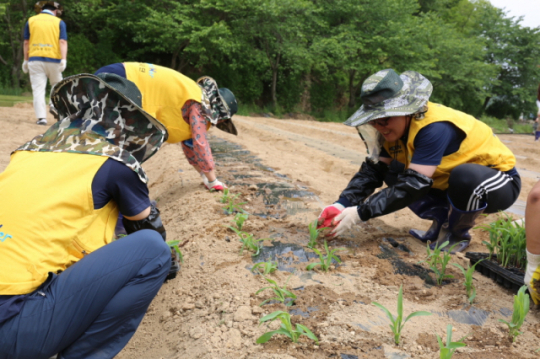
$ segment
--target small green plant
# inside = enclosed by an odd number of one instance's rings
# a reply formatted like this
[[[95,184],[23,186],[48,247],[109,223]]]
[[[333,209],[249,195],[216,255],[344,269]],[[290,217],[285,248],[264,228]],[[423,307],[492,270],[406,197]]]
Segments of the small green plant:
[[[240,242],[243,244],[241,248],[240,253],[242,255],[245,248],[249,250],[254,252],[253,256],[259,255],[260,251],[260,247],[261,249],[260,242],[261,242],[265,240],[264,238],[260,239],[255,239],[253,235],[253,234],[238,231],[237,233],[239,237]]]
[[[338,248],[331,250],[329,250],[328,246],[326,241],[324,241],[324,246],[326,253],[326,257],[317,249],[313,247],[313,251],[316,252],[319,257],[319,262],[309,264],[306,268],[308,270],[312,270],[317,266],[321,266],[322,271],[328,271],[332,263],[333,258],[336,262],[341,263],[341,260],[334,254],[335,252],[345,250],[344,248]]]
[[[261,307],[268,302],[272,300],[279,301],[277,302],[283,303],[287,306],[293,305],[297,297],[296,295],[287,289],[287,285],[290,275],[283,287],[279,286],[276,281],[266,277],[263,278],[272,285],[260,289],[254,294],[256,295],[263,291],[267,289],[271,289],[274,293],[275,297],[267,299],[260,304]],[[286,301],[289,297],[291,300],[286,303]]]
[[[260,325],[265,322],[271,322],[275,320],[275,319],[279,319],[281,322],[280,328],[276,330],[268,332],[259,337],[256,341],[257,344],[262,344],[268,342],[273,335],[278,334],[282,334],[290,338],[294,343],[298,342],[300,336],[304,335],[313,340],[317,344],[319,344],[318,338],[305,326],[300,324],[296,324],[296,329],[293,329],[293,325],[291,324],[290,315],[289,313],[281,311],[277,311],[267,315],[260,319]]]
[[[241,231],[244,223],[248,218],[249,216],[249,214],[245,213],[237,213],[235,216],[233,221],[230,222],[234,222],[232,223],[236,225],[236,228],[230,226],[229,228],[233,230],[239,229],[237,230]]]
[[[278,262],[276,261],[268,261],[266,262],[261,262],[257,263],[253,266],[251,270],[253,272],[257,271],[256,272],[263,275],[267,275],[272,273],[276,271],[278,267]]]
[[[229,190],[230,189],[225,188],[223,192],[222,196],[219,201],[227,205],[223,208],[227,214],[240,213],[246,213],[241,207],[241,205],[245,204],[247,202],[241,202],[237,203],[237,198],[241,195],[239,194],[232,195]]]
[[[427,263],[431,270],[435,273],[436,277],[436,283],[440,286],[445,279],[452,279],[453,275],[446,274],[446,269],[451,258],[451,253],[453,249],[458,243],[455,244],[446,251],[442,251],[449,245],[449,240],[439,245],[438,242],[433,250],[430,249],[430,244],[428,241],[427,248],[427,256],[425,260],[418,263]]]
[[[177,254],[178,254],[180,263],[183,263],[183,256],[179,248],[179,245],[180,241],[178,240],[173,240],[171,241],[167,241],[166,244],[170,246],[169,247],[173,248]]]
[[[220,203],[228,203],[230,198],[229,191],[229,189],[228,188],[224,188],[222,195],[219,200]]]
[[[452,342],[452,325],[448,324],[447,327],[447,331],[446,346],[442,342],[442,338],[437,334],[436,334],[439,345],[440,351],[440,359],[451,359],[453,355],[457,348],[464,347],[467,345],[461,341],[467,336],[463,337],[456,342]]]
[[[390,311],[380,304],[376,302],[372,302],[372,304],[383,310],[386,315],[391,321],[390,327],[394,335],[394,341],[396,345],[399,345],[402,330],[406,322],[412,318],[418,316],[427,316],[432,314],[425,311],[419,311],[411,313],[403,322],[403,293],[401,285],[398,294],[397,311],[398,313],[396,317],[393,316]]]
[[[329,227],[325,227],[317,229],[318,221],[317,219],[316,219],[308,225],[309,232],[310,238],[308,243],[307,246],[312,249],[317,245],[317,240],[319,236],[320,232],[328,228]]]
[[[514,295],[514,308],[511,321],[509,322],[499,319],[500,322],[507,324],[509,329],[509,333],[512,337],[514,343],[518,335],[523,334],[519,331],[529,310],[530,300],[529,295],[524,292],[528,289],[527,288],[526,284],[520,288],[517,295]]]
[[[517,223],[513,221],[509,214],[502,212],[496,221],[489,224],[478,226],[489,234],[489,241],[482,241],[489,251],[489,255],[488,259],[491,260],[493,255],[497,254],[497,260],[501,266],[506,267],[526,268],[526,242],[525,229],[523,223]]]
[[[473,283],[473,274],[475,270],[476,265],[477,265],[483,260],[480,260],[475,263],[472,267],[470,266],[465,270],[462,266],[456,263],[453,263],[453,265],[460,269],[462,272],[464,276],[464,284],[466,288],[466,291],[469,302],[472,306],[472,304],[476,296],[476,289]]]

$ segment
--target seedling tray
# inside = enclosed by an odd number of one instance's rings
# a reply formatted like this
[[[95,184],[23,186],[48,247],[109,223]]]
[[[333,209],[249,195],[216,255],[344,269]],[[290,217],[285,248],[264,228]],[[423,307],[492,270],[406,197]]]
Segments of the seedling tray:
[[[468,252],[464,255],[471,260],[471,266],[483,259],[476,267],[476,270],[495,281],[500,285],[517,293],[517,292],[524,284],[524,274],[522,274],[516,269],[507,269],[500,266],[496,261],[497,256],[492,254],[492,260],[487,260],[489,253]]]

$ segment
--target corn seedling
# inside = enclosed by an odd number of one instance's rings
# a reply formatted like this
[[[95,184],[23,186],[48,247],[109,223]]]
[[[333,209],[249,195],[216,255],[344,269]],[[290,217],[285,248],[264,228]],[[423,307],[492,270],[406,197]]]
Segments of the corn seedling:
[[[241,213],[246,213],[241,207],[241,205],[245,204],[247,202],[241,202],[237,203],[237,198],[241,195],[239,194],[232,195],[228,189],[224,189],[222,196],[220,199],[220,203],[223,203],[227,205],[222,209],[228,214],[232,214],[236,212]]]
[[[396,345],[399,345],[402,330],[406,322],[412,318],[418,316],[427,316],[432,314],[425,311],[419,311],[411,313],[403,322],[403,293],[401,285],[398,294],[397,311],[398,313],[396,317],[393,316],[390,311],[380,304],[376,302],[372,302],[372,304],[383,310],[386,315],[391,321],[390,327],[394,335],[394,341]]]
[[[430,249],[430,244],[428,241],[427,248],[427,256],[425,260],[418,263],[427,263],[431,270],[435,273],[436,277],[437,284],[441,285],[444,280],[453,278],[453,275],[446,274],[446,269],[451,258],[451,253],[456,244],[451,247],[446,251],[441,250],[448,246],[449,240],[439,245],[438,242],[433,250]]]
[[[178,240],[174,240],[172,241],[167,241],[166,244],[170,246],[169,247],[173,248],[177,254],[178,254],[180,263],[183,263],[183,256],[179,248],[179,245],[180,241]]]
[[[517,295],[514,295],[514,308],[511,321],[509,322],[499,319],[500,322],[507,324],[509,329],[509,333],[512,337],[513,342],[515,342],[517,336],[523,333],[519,331],[529,310],[530,300],[529,295],[525,293],[527,286],[525,285],[520,288]]]
[[[228,188],[224,188],[222,195],[219,200],[220,203],[228,203],[230,198],[229,191],[229,189]]]
[[[321,266],[322,271],[328,271],[332,263],[333,258],[336,262],[341,263],[341,260],[334,254],[335,252],[345,250],[344,248],[338,248],[331,250],[329,250],[328,246],[326,241],[324,241],[324,246],[326,253],[326,257],[317,249],[313,247],[313,251],[319,256],[320,261],[318,262],[309,264],[306,268],[308,270],[312,270],[317,266]]]
[[[308,225],[309,232],[310,238],[308,243],[307,246],[312,249],[317,245],[317,240],[321,231],[322,231],[328,228],[329,227],[325,227],[317,229],[318,224],[318,220],[316,219]]]
[[[233,221],[231,221],[235,226],[236,224],[236,228],[230,226],[229,228],[233,230],[239,229],[237,230],[241,232],[244,222],[248,219],[249,215],[250,214],[244,213],[237,213],[235,216]]]
[[[260,319],[260,325],[265,322],[271,322],[275,320],[275,319],[279,319],[281,322],[280,329],[268,332],[267,332],[258,338],[256,341],[257,344],[262,344],[268,342],[273,335],[278,334],[282,334],[290,338],[294,343],[298,342],[300,336],[304,335],[313,340],[317,344],[319,344],[318,338],[305,326],[300,324],[296,324],[296,329],[293,329],[290,319],[290,314],[286,312],[281,311],[277,311],[267,315]]]
[[[467,345],[461,341],[467,336],[463,337],[456,342],[452,342],[452,325],[448,324],[447,327],[447,336],[445,346],[442,342],[442,338],[437,334],[436,334],[439,345],[440,351],[440,359],[451,359],[453,355],[457,348],[464,347]]]
[[[276,271],[278,267],[278,262],[276,261],[269,261],[267,262],[261,262],[257,263],[253,266],[251,270],[253,272],[257,271],[256,272],[262,275],[267,275],[272,273]]]
[[[476,265],[480,263],[483,260],[479,260],[481,261],[476,262],[472,267],[470,266],[465,270],[462,266],[456,263],[453,263],[453,265],[460,269],[462,272],[464,276],[464,284],[466,288],[466,291],[469,302],[472,306],[472,304],[476,296],[476,289],[473,283],[473,274],[475,270]]]
[[[249,250],[254,252],[253,256],[259,255],[260,251],[260,242],[264,241],[266,239],[255,239],[252,234],[244,232],[237,232],[240,238],[239,239],[242,244],[243,244],[241,248],[240,253],[242,256],[244,248],[246,248]]]
[[[266,277],[263,278],[272,285],[260,289],[254,294],[256,295],[263,291],[267,289],[271,289],[274,293],[275,297],[267,299],[260,304],[261,307],[268,302],[272,300],[279,301],[277,302],[283,303],[287,306],[293,305],[296,298],[296,295],[287,289],[287,285],[290,275],[283,287],[279,286],[276,281]],[[289,297],[291,300],[286,303],[286,301]]]
[[[481,242],[488,248],[490,260],[495,253],[497,256],[497,260],[501,266],[506,267],[526,268],[526,244],[525,229],[523,224],[514,222],[508,214],[505,213],[500,215],[495,222],[477,227],[489,233],[489,242],[485,241]]]

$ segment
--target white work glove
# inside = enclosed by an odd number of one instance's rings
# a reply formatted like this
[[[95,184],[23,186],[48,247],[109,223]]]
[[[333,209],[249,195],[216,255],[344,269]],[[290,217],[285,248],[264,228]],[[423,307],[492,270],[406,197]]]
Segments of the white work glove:
[[[209,184],[205,184],[205,186],[210,192],[217,191],[221,191],[226,188],[227,188],[227,186],[216,178],[214,181],[210,182],[207,183]]]
[[[527,250],[527,266],[524,281],[525,285],[527,285],[529,289],[529,292],[535,304],[540,304],[540,255],[536,255],[531,253]]]
[[[334,218],[342,212],[346,208],[341,204],[337,202],[324,208],[318,217],[318,224],[317,228],[334,227],[335,225],[333,222]]]
[[[210,188],[208,186],[209,182],[205,174],[203,173],[205,172],[200,172],[201,177],[203,181],[203,183],[206,188]]]
[[[67,64],[67,60],[66,59],[62,59],[59,65],[60,67],[60,72],[63,72],[66,68]]]
[[[25,72],[25,74],[29,72],[28,63],[28,61],[26,60],[24,60],[22,66],[22,70],[24,74]]]
[[[336,228],[330,233],[335,236],[340,236],[355,225],[362,223],[357,210],[357,205],[352,207],[348,207],[343,210],[339,215],[335,217],[334,222],[339,223]]]

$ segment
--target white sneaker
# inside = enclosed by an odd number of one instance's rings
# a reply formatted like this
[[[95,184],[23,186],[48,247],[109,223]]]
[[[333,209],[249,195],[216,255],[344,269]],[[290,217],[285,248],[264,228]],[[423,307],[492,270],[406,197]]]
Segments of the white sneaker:
[[[40,118],[36,123],[36,124],[41,125],[47,125],[47,120],[44,118]]]

